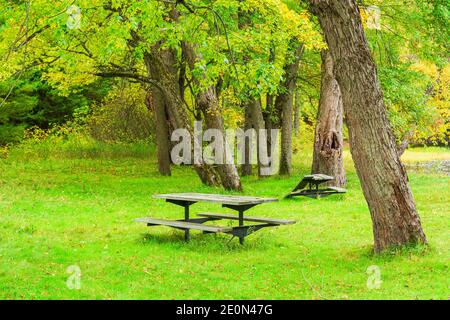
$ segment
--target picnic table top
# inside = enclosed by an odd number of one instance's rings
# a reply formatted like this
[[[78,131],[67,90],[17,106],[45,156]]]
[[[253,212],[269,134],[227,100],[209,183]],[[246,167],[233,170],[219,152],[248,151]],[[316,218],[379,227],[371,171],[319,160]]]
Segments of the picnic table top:
[[[311,175],[307,175],[302,178],[302,179],[292,191],[292,192],[296,191],[300,189],[304,189],[309,183],[316,185],[330,181],[334,179],[334,177],[323,174],[313,174]]]
[[[323,182],[330,181],[334,179],[334,177],[328,175],[322,174],[311,174],[313,175],[308,175],[304,176],[303,180],[308,181],[318,181]]]
[[[200,202],[211,202],[224,204],[231,205],[240,205],[259,204],[269,202],[275,202],[279,200],[275,198],[266,198],[250,196],[240,196],[224,195],[214,194],[192,193],[173,193],[169,194],[157,194],[152,197],[159,198],[169,200],[182,200]]]

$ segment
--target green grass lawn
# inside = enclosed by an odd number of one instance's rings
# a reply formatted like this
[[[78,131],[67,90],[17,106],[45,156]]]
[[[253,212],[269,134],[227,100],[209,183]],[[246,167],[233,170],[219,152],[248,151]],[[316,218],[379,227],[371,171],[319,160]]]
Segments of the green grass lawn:
[[[450,256],[449,175],[409,173],[410,181],[430,247],[417,247],[375,256],[372,252],[373,237],[370,216],[348,153],[346,159],[349,181],[347,194],[318,200],[299,198],[260,205],[249,211],[251,215],[298,220],[295,225],[264,229],[248,237],[243,247],[235,239],[227,245],[229,235],[204,235],[193,230],[190,244],[183,243],[183,232],[165,227],[148,227],[132,220],[137,217],[148,216],[167,218],[182,218],[181,208],[150,197],[156,193],[179,192],[223,193],[222,189],[203,187],[193,171],[185,167],[174,167],[172,177],[160,177],[157,173],[153,154],[141,146],[130,150],[125,146],[116,149],[81,151],[77,153],[47,152],[29,147],[12,149],[8,158],[0,159],[0,299],[386,299],[448,299],[450,295],[449,261]],[[303,175],[309,173],[311,154],[302,149],[295,157],[294,176],[288,178],[272,177],[260,180],[255,177],[243,178],[244,194],[283,198]],[[450,159],[449,149],[422,148],[406,152],[405,161],[441,159]],[[67,268],[76,264],[81,270],[81,289],[72,291],[66,286]],[[380,268],[382,282],[380,289],[368,289],[366,269],[373,264]],[[203,211],[232,212],[213,204],[197,204],[192,207],[192,213]]]

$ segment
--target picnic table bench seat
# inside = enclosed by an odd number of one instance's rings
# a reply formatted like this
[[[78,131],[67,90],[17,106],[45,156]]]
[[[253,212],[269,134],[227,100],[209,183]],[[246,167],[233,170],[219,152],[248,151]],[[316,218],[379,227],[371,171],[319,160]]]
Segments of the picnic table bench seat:
[[[338,187],[329,187],[325,190],[335,191],[337,193],[346,193],[347,191],[346,189]]]
[[[150,218],[138,218],[134,221],[139,222],[147,223],[148,226],[155,225],[161,225],[173,227],[183,229],[191,229],[203,231],[207,232],[220,233],[224,233],[229,232],[233,229],[230,227],[225,227],[201,224],[192,222],[176,220],[170,220]]]
[[[293,224],[296,222],[293,220],[276,219],[268,218],[264,218],[248,216],[244,216],[243,219],[245,221],[265,223],[277,225],[286,225]],[[198,216],[215,218],[226,219],[235,220],[239,220],[239,217],[235,215],[231,214],[211,213],[199,213]]]

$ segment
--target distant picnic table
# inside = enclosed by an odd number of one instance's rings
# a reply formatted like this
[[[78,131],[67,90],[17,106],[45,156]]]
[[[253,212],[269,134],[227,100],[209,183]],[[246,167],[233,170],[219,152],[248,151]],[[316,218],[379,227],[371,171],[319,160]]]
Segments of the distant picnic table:
[[[313,174],[304,176],[303,178],[297,185],[285,198],[288,198],[296,196],[306,196],[312,198],[316,198],[328,196],[332,194],[345,193],[348,191],[342,188],[337,187],[329,186],[325,188],[319,188],[319,185],[330,181],[335,180],[333,176],[322,174]]]
[[[263,228],[283,225],[294,224],[295,220],[288,220],[246,216],[244,213],[249,209],[259,204],[279,201],[275,198],[267,198],[247,196],[238,196],[211,194],[193,193],[172,193],[170,194],[162,194],[154,195],[154,198],[165,199],[167,202],[184,207],[184,219],[176,220],[169,220],[147,217],[135,219],[138,222],[143,222],[150,226],[162,225],[184,230],[185,234],[185,241],[189,241],[191,229],[203,231],[203,233],[223,233],[230,234],[234,237],[238,237],[242,245],[245,237]],[[198,202],[207,202],[218,203],[227,208],[237,211],[237,214],[210,213],[206,212],[197,214],[197,217],[191,219],[189,207]],[[203,224],[210,221],[224,220],[238,220],[238,226],[218,226]],[[245,222],[254,222],[258,224],[245,225]]]

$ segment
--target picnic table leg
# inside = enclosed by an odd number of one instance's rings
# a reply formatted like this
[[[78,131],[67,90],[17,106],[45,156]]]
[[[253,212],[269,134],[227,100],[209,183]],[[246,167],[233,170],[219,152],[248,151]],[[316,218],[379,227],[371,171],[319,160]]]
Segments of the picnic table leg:
[[[185,205],[184,208],[185,217],[185,221],[189,221],[189,206],[191,205],[187,204],[189,205]],[[185,241],[188,242],[189,242],[190,238],[190,231],[189,229],[185,229]]]
[[[223,204],[222,207],[230,208],[230,209],[238,211],[239,219],[239,225],[240,227],[244,226],[244,212],[249,209],[255,206],[257,204],[241,205],[233,205]],[[244,244],[244,237],[246,236],[240,236],[239,239],[240,244]]]
[[[193,204],[197,202],[195,201],[190,201],[178,200],[166,199],[166,202],[169,202],[184,207],[184,221],[188,222],[189,220],[190,222],[189,211],[189,207]],[[185,229],[185,240],[187,243],[190,239],[190,234],[189,229]]]
[[[239,210],[239,226],[244,226],[244,222],[243,217],[244,212],[243,210]],[[241,245],[244,244],[244,237],[239,237],[239,241]]]

